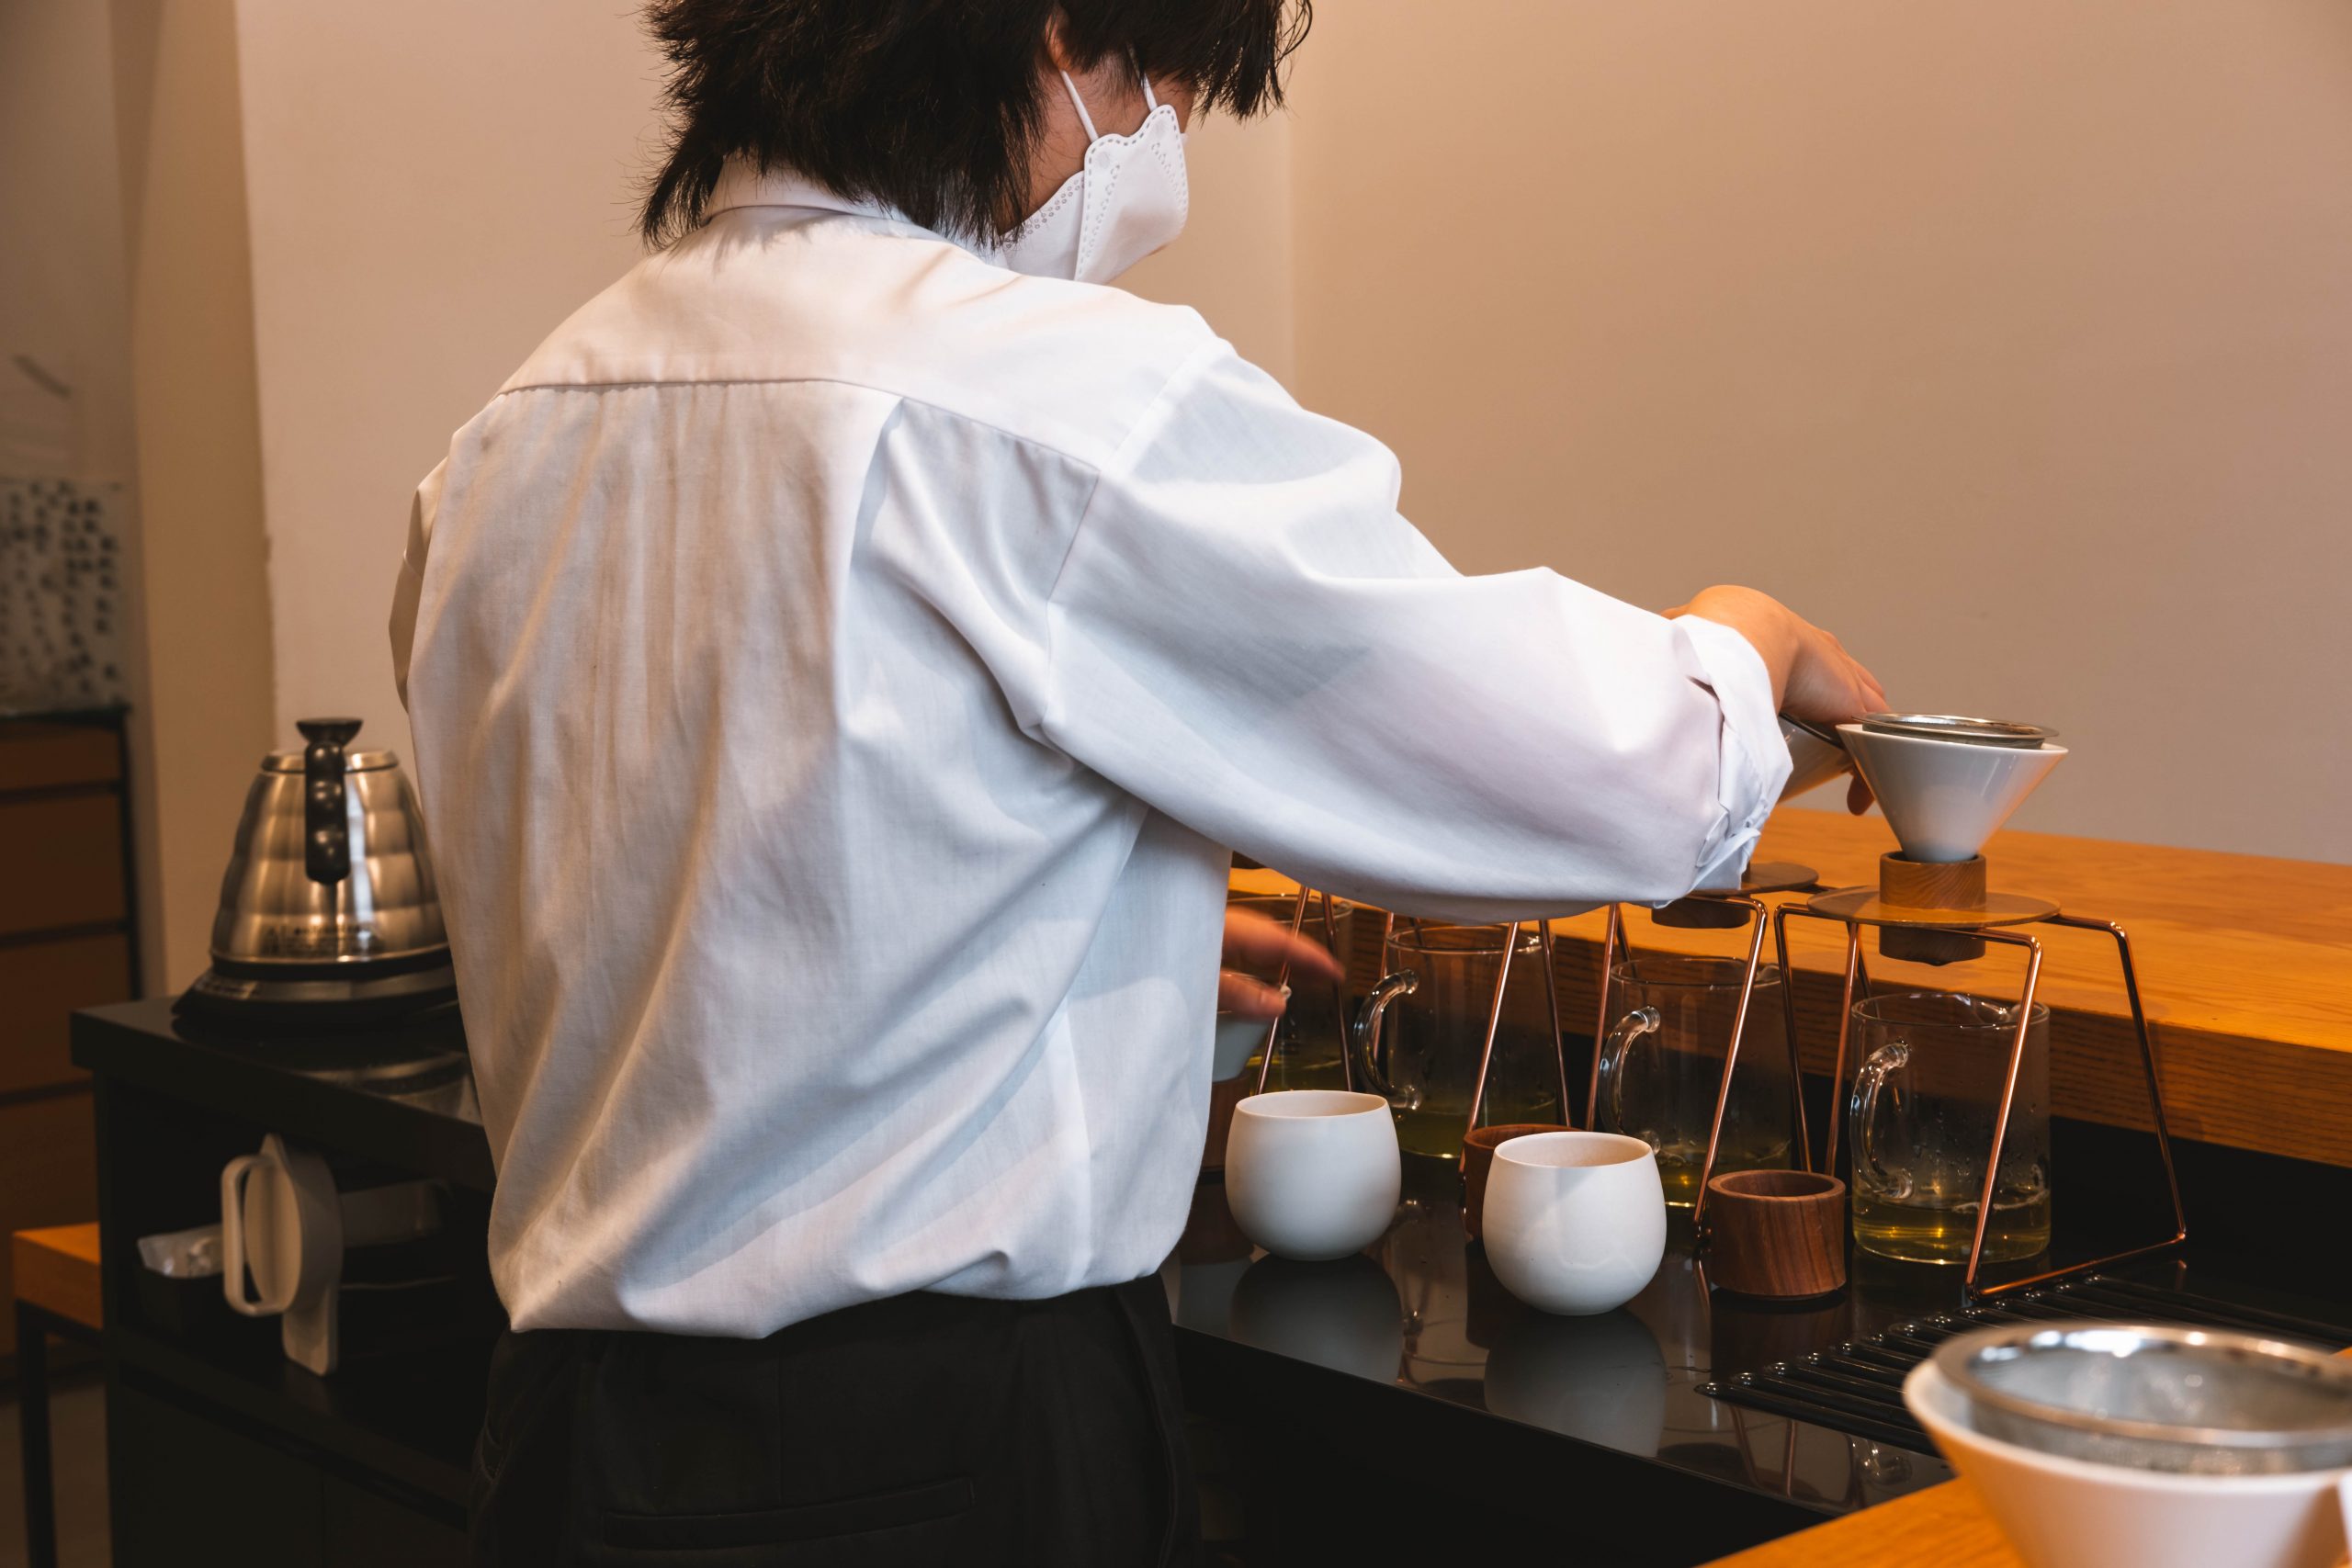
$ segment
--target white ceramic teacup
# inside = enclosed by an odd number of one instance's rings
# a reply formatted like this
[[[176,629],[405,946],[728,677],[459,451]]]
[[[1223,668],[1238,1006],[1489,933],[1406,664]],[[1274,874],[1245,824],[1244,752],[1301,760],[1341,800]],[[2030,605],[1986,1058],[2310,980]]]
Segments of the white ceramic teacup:
[[[1212,1081],[1226,1082],[1240,1075],[1251,1055],[1269,1040],[1278,1021],[1258,1018],[1247,1018],[1220,1010],[1216,1016],[1213,1053]],[[1292,993],[1287,985],[1280,989],[1286,1001]]]
[[[2135,1470],[2050,1454],[1984,1436],[1968,1422],[1966,1399],[1928,1361],[1905,1380],[1905,1402],[1949,1460],[1972,1484],[2028,1568],[2334,1568],[2343,1562],[2352,1524],[2352,1470],[2232,1476],[2179,1474]]]
[[[1531,1134],[1499,1145],[1486,1192],[1483,1231],[1486,1254],[1498,1278],[1514,1296],[1546,1312],[1577,1315],[1610,1312],[1637,1295],[1655,1275],[1663,1257],[1667,1229],[1666,1204],[1653,1149],[1641,1139],[1612,1134],[1574,1131]]]
[[[1233,1217],[1247,1236],[1273,1255],[1303,1261],[1329,1260],[1361,1250],[1381,1236],[1394,1218],[1401,1187],[1401,1161],[1390,1107],[1380,1096],[1336,1090],[1289,1090],[1250,1096],[1237,1104],[1225,1156],[1227,1197]]]

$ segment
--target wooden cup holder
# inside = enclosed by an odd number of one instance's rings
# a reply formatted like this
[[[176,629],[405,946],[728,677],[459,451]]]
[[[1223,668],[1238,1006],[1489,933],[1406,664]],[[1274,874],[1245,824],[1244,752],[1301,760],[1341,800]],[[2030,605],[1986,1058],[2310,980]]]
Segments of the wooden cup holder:
[[[1652,923],[1664,928],[1688,930],[1736,930],[1745,928],[1751,915],[1752,905],[1701,897],[1692,897],[1674,901],[1651,911]]]
[[[1742,1296],[1792,1300],[1818,1296],[1842,1289],[1847,1281],[1845,1234],[1847,1184],[1835,1177],[1796,1170],[1767,1169],[1733,1172],[1714,1177],[1708,1184],[1706,1276],[1712,1286]]]
[[[1914,861],[1892,852],[1881,857],[1880,897],[1887,906],[1962,916],[1986,908],[1986,862],[1981,853],[1962,863],[1929,863]],[[1938,965],[1982,957],[1985,950],[1983,941],[1963,932],[1917,927],[1886,926],[1880,929],[1879,946],[1883,957]]]
[[[1466,1135],[1461,1157],[1462,1209],[1466,1234],[1474,1243],[1482,1239],[1483,1201],[1497,1147],[1506,1141],[1521,1135],[1573,1130],[1562,1124],[1518,1123],[1475,1128]]]

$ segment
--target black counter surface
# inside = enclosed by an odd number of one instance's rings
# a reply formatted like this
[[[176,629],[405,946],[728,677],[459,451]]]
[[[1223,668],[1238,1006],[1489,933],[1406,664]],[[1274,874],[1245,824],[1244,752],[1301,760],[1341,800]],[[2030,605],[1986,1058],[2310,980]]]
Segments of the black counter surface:
[[[1742,1303],[1705,1289],[1680,1226],[1658,1277],[1627,1309],[1590,1319],[1553,1318],[1512,1300],[1464,1235],[1452,1183],[1442,1170],[1420,1170],[1389,1234],[1363,1256],[1308,1266],[1257,1255],[1232,1224],[1218,1181],[1203,1181],[1182,1241],[1165,1270],[1205,1485],[1248,1511],[1254,1562],[1355,1548],[1387,1559],[1476,1540],[1500,1545],[1581,1540],[1597,1562],[1694,1562],[1950,1477],[1931,1454],[1714,1399],[1701,1385],[1958,1306],[1958,1271],[1858,1259],[1851,1289],[1825,1302],[1788,1307]],[[441,1178],[460,1194],[488,1194],[492,1168],[455,1023],[357,1036],[245,1038],[174,1020],[167,1000],[144,1000],[77,1014],[74,1055],[99,1081],[109,1323],[115,1361],[331,1456],[377,1492],[458,1522],[488,1341],[355,1362],[318,1380],[277,1356],[274,1328],[238,1320],[236,1339],[168,1332],[133,1296],[136,1235],[218,1219],[204,1175],[272,1130],[365,1165]],[[2291,1181],[2316,1201],[2341,1201],[2347,1173],[2188,1147],[2183,1175],[2198,1208],[2233,1215],[2224,1245],[2142,1265],[2139,1277],[2247,1292],[2333,1323],[2340,1282],[2266,1239],[2239,1200]],[[2131,1163],[2094,1139],[2085,1168]]]

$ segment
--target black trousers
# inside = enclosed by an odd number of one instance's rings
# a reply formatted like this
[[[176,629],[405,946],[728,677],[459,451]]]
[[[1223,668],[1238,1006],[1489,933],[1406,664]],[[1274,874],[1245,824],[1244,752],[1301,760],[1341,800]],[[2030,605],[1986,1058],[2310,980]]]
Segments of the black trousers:
[[[602,1568],[894,1568],[910,1564],[1190,1565],[1198,1558],[1198,1519],[1165,1296],[1157,1277],[1041,1302],[993,1302],[919,1293],[853,1307],[752,1341],[624,1332],[546,1331],[505,1335],[494,1354],[473,1477],[473,1551],[483,1565],[582,1563]]]

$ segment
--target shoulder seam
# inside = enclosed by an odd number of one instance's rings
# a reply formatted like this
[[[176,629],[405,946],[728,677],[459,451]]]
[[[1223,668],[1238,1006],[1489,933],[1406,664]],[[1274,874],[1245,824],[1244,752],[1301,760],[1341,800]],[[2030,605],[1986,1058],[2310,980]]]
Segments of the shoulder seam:
[[[1169,373],[1144,410],[1104,463],[1095,468],[1093,483],[1069,535],[1042,602],[1043,651],[1045,676],[1039,705],[1038,739],[1052,745],[1055,649],[1054,634],[1059,593],[1069,565],[1086,532],[1103,488],[1103,476],[1116,468],[1136,439],[1168,400],[1170,392],[1199,363],[1221,351],[1233,352],[1225,340],[1213,334],[1210,342],[1184,356]]]

